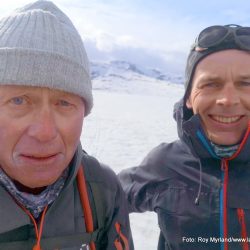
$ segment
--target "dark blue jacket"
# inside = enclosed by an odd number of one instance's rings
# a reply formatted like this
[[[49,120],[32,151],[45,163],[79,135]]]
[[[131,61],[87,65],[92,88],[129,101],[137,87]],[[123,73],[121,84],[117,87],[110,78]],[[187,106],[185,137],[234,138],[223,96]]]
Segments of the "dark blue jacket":
[[[216,156],[202,128],[199,116],[193,114],[183,106],[183,102],[181,101],[175,105],[174,115],[178,126],[179,140],[169,143],[163,143],[151,151],[139,166],[121,172],[119,176],[129,202],[131,212],[155,211],[158,216],[158,222],[161,231],[158,246],[158,250],[180,250],[221,249],[239,250],[246,249],[250,235],[250,149],[249,128],[239,149],[230,159],[221,159]],[[238,241],[246,241],[243,249],[243,243]]]

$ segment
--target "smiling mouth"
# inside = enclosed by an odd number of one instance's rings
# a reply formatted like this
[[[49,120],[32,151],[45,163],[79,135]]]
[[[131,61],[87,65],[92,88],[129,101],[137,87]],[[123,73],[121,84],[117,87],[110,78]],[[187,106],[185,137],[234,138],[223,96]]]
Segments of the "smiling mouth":
[[[210,118],[217,122],[225,124],[230,124],[238,122],[243,116],[238,115],[236,116],[224,116],[213,115],[209,116],[212,117]]]
[[[24,157],[35,160],[46,160],[54,157],[58,154],[54,154],[52,155],[41,156],[39,155],[21,155]]]

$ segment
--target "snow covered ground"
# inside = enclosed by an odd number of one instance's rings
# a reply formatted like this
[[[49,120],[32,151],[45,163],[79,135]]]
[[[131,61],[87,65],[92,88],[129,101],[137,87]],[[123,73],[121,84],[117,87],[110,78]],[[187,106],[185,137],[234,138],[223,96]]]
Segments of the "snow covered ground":
[[[182,97],[183,93],[183,85],[166,84],[162,82],[133,83],[133,86],[124,84],[120,90],[108,88],[103,89],[100,85],[104,84],[97,81],[93,84],[100,90],[94,90],[94,108],[91,115],[86,118],[81,139],[84,149],[90,154],[96,157],[101,161],[111,166],[116,173],[126,168],[138,165],[150,150],[162,142],[170,142],[177,138],[176,126],[172,112],[174,103]],[[130,214],[132,231],[136,250],[150,250],[157,249],[157,245],[159,232],[156,214],[147,212],[143,214]]]

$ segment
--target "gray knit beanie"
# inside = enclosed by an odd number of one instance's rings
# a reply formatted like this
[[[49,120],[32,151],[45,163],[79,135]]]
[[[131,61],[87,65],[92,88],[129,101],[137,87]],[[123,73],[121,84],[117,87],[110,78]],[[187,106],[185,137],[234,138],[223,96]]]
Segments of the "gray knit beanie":
[[[233,49],[244,50],[243,48],[238,45],[235,41],[233,36],[231,37],[230,37],[224,41],[220,45],[208,48],[209,49],[201,50],[195,50],[192,45],[192,48],[188,56],[186,65],[185,74],[185,81],[184,85],[185,87],[185,91],[184,100],[186,100],[190,94],[192,85],[192,81],[196,67],[200,61],[206,57],[207,56],[213,53],[224,50]],[[250,50],[245,50],[248,51]]]
[[[85,115],[89,114],[93,105],[92,88],[91,84],[88,60],[81,37],[68,17],[50,1],[37,1],[15,11],[10,15],[0,20],[0,85],[16,85],[46,87],[66,91],[80,96],[84,99],[86,107]]]

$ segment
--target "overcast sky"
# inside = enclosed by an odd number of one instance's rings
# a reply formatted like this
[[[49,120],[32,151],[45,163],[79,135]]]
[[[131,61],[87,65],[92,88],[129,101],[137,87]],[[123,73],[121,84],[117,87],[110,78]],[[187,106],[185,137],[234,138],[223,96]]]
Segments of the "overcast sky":
[[[54,0],[53,2],[69,16],[79,31],[83,39],[90,60],[127,60],[133,63],[140,64],[145,66],[158,68],[170,71],[183,71],[187,54],[191,45],[199,31],[209,25],[234,23],[242,25],[250,26],[250,4],[248,0],[208,0],[204,1],[198,0],[124,0]],[[1,1],[0,10],[1,17],[14,9],[33,1],[21,0],[9,0],[5,1]]]

